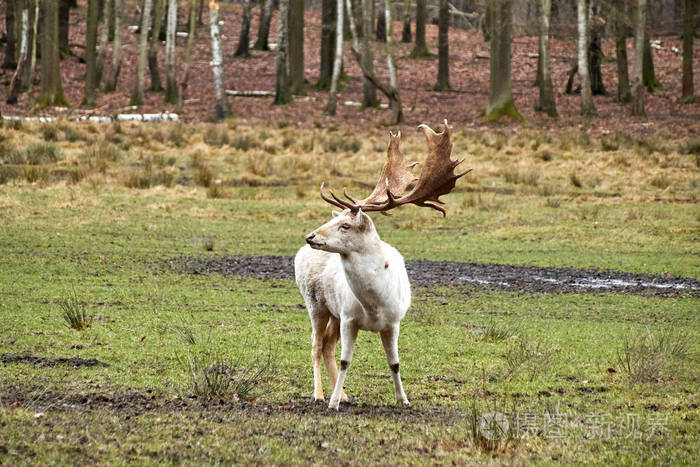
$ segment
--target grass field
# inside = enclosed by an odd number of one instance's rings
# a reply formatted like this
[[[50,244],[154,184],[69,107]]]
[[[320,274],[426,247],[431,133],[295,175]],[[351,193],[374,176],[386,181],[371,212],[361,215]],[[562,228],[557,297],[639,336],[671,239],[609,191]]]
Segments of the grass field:
[[[414,288],[413,304],[404,321],[399,345],[404,383],[412,408],[395,407],[390,376],[378,336],[361,332],[345,387],[353,402],[334,414],[311,400],[310,324],[293,281],[182,275],[162,262],[181,255],[294,254],[305,234],[329,218],[330,208],[316,196],[320,181],[361,194],[370,188],[383,160],[387,137],[380,132],[354,136],[340,130],[250,129],[231,122],[224,125],[7,124],[0,131],[0,373],[0,464],[120,462],[155,463],[397,464],[448,463],[698,463],[700,355],[700,318],[697,297],[658,298],[619,294],[530,294],[449,287]],[[410,207],[375,221],[380,235],[409,258],[595,268],[700,278],[699,142],[650,136],[642,139],[620,134],[593,136],[578,130],[551,136],[541,132],[476,134],[455,129],[454,154],[475,170],[447,200],[448,218]],[[409,160],[424,158],[424,143],[418,135],[407,136],[402,147]],[[487,423],[491,412],[504,413],[508,425],[503,434]]]

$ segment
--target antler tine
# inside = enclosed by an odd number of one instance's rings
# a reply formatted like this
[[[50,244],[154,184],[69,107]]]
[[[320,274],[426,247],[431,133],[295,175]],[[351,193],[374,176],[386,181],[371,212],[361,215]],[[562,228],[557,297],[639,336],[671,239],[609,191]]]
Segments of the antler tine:
[[[389,131],[390,140],[387,150],[387,160],[382,170],[375,187],[370,195],[356,203],[361,206],[363,210],[371,206],[376,210],[376,206],[384,205],[387,200],[385,193],[390,190],[394,196],[398,196],[402,195],[408,186],[416,179],[411,170],[415,163],[410,164],[406,164],[404,156],[400,150],[401,131],[394,133]]]
[[[443,132],[437,133],[427,125],[421,124],[418,128],[424,131],[428,145],[429,153],[417,183],[410,193],[397,198],[389,192],[385,202],[364,209],[364,210],[385,211],[401,205],[411,203],[421,207],[428,207],[439,211],[445,216],[447,211],[437,204],[443,204],[439,197],[449,193],[453,190],[457,179],[468,173],[471,169],[458,174],[454,174],[454,170],[462,161],[450,160],[452,145],[450,138],[450,128],[445,118]]]
[[[332,199],[326,196],[323,191],[324,185],[323,181],[320,187],[320,194],[323,200],[341,209],[347,209],[356,210],[358,206],[352,205],[336,197],[332,190],[329,190],[332,197]]]
[[[350,201],[356,205],[358,204],[356,200],[351,196],[348,193],[345,187],[343,189],[343,193],[345,197],[349,199]]]

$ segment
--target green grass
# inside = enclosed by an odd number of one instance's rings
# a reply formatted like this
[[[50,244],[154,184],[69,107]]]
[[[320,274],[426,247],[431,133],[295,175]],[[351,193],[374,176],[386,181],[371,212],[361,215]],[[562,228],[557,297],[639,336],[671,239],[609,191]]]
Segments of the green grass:
[[[240,156],[289,137],[275,133],[239,139],[221,125],[212,130],[191,128],[182,146],[198,138],[224,150],[201,146],[194,167],[192,153],[162,149],[170,130],[122,128],[41,129],[64,158],[34,166],[55,173],[58,164],[82,167],[87,159],[100,161],[74,184],[48,175],[43,181],[11,180],[0,186],[0,355],[95,358],[109,366],[32,365],[27,363],[0,363],[0,463],[250,463],[299,464],[550,463],[698,463],[700,355],[700,320],[697,297],[658,298],[616,294],[529,294],[479,291],[466,287],[417,287],[400,336],[401,373],[412,408],[396,408],[390,374],[378,336],[361,332],[345,386],[353,402],[337,414],[311,402],[310,323],[293,281],[182,275],[161,265],[161,260],[184,254],[294,254],[306,234],[329,217],[330,207],[318,199],[316,176],[361,193],[372,176],[367,169],[359,183],[343,176],[367,148],[353,139],[342,144],[328,135],[301,135],[295,144],[323,152],[323,162],[278,150],[265,164]],[[619,197],[598,196],[613,179],[577,169],[581,187],[571,185],[569,168],[556,175],[549,168],[488,169],[485,160],[513,151],[542,162],[540,143],[491,133],[475,149],[484,179],[466,179],[460,191],[447,197],[447,219],[410,207],[375,221],[381,236],[409,258],[582,267],[700,277],[697,242],[700,214],[690,192],[679,188],[698,173],[669,166],[655,175],[668,182],[682,202],[658,202],[654,185],[632,186]],[[129,188],[123,176],[146,169],[190,178],[182,182]],[[510,424],[504,440],[486,440],[478,422],[489,412],[508,413]],[[89,314],[91,326],[81,331],[69,328],[63,316],[66,303]],[[300,178],[284,183],[247,184],[224,160],[255,182],[276,180],[279,161]],[[576,135],[541,144],[568,145],[569,157],[587,157],[577,144],[599,144]],[[90,151],[100,137],[133,139],[134,146]],[[26,151],[13,132],[13,151]],[[634,145],[623,138],[616,138],[614,148]],[[320,171],[310,183],[298,174]],[[212,170],[195,181],[201,166]],[[215,196],[208,193],[212,186],[222,186]]]

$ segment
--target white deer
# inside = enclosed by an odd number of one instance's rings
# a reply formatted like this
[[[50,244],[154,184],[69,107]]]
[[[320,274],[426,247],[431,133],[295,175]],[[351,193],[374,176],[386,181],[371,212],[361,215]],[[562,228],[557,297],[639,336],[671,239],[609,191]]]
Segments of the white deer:
[[[393,379],[397,402],[406,406],[410,405],[403,389],[399,371],[398,342],[400,323],[410,305],[411,299],[410,285],[402,255],[394,248],[381,240],[367,212],[376,211],[383,213],[398,206],[410,203],[435,209],[445,214],[438,196],[449,193],[455,186],[455,181],[469,170],[455,176],[454,169],[461,161],[451,161],[450,156],[452,147],[449,128],[446,119],[442,133],[436,133],[426,125],[420,125],[426,136],[429,152],[420,176],[417,180],[410,170],[416,163],[407,165],[399,149],[400,133],[390,135],[387,159],[378,183],[368,198],[357,201],[344,192],[349,201],[342,200],[331,192],[331,198],[326,196],[321,185],[321,198],[344,211],[335,213],[332,220],[315,230],[306,237],[306,245],[299,250],[295,258],[295,278],[305,302],[312,324],[312,358],[314,382],[314,400],[324,400],[321,378],[321,354],[334,390],[328,407],[338,411],[340,400],[347,401],[343,388],[348,367],[352,360],[354,344],[359,330],[379,332]],[[335,351],[339,336],[342,344],[339,373],[335,361]],[[401,195],[414,180],[416,185],[408,194]]]

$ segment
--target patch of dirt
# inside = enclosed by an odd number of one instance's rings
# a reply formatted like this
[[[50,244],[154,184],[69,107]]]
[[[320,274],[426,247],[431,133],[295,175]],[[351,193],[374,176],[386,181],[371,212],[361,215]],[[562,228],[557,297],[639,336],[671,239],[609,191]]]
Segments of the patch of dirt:
[[[22,407],[28,410],[41,411],[76,411],[81,413],[100,410],[126,416],[137,416],[153,412],[198,412],[202,417],[225,418],[227,414],[238,413],[247,413],[261,415],[285,414],[300,415],[379,418],[413,422],[432,420],[450,422],[463,415],[455,411],[444,408],[437,408],[433,410],[421,410],[393,405],[372,405],[343,402],[339,413],[328,409],[328,402],[316,402],[308,398],[303,400],[272,404],[214,399],[198,399],[193,396],[185,397],[157,394],[151,390],[128,392],[95,392],[83,394],[64,394],[43,388],[19,388],[15,386],[0,387],[0,408]]]
[[[406,265],[411,283],[416,286],[447,285],[468,285],[477,289],[502,290],[536,293],[621,293],[663,297],[674,297],[684,295],[700,297],[700,281],[692,278],[585,269],[503,265],[484,263],[466,263],[446,261],[408,260]],[[197,275],[218,274],[226,276],[239,276],[266,279],[294,279],[293,257],[281,256],[240,256],[220,255],[216,256],[182,256],[168,259],[163,262],[170,270],[185,274]]]
[[[0,358],[0,362],[6,365],[9,364],[28,363],[37,366],[45,366],[52,367],[58,365],[67,365],[75,368],[100,366],[101,367],[107,367],[109,365],[94,358],[86,359],[78,357],[64,358],[54,358],[29,355],[3,354]]]

